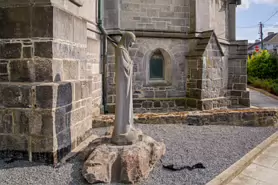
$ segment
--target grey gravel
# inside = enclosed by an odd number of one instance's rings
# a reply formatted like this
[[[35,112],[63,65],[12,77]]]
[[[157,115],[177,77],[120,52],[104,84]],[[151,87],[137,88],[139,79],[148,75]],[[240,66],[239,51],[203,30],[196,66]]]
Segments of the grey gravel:
[[[191,171],[185,170],[174,172],[163,169],[161,164],[158,164],[146,182],[141,185],[204,185],[239,159],[277,130],[270,127],[266,128],[219,126],[201,126],[201,127],[181,125],[139,125],[140,128],[147,134],[153,137],[157,140],[165,142],[167,149],[166,155],[163,159],[163,164],[174,164],[178,166],[187,165],[192,165],[201,162],[207,169],[198,169]],[[3,160],[0,160],[0,185],[84,185],[86,184],[81,175],[82,164],[76,157],[66,164],[58,168],[54,168],[36,163],[31,163],[24,161],[16,161],[7,165]],[[106,128],[96,130],[97,133],[104,133]]]

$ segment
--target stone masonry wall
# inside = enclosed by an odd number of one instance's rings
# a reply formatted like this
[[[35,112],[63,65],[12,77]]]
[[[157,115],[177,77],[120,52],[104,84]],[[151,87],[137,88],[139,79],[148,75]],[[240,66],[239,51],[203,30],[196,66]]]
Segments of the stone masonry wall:
[[[204,80],[203,78],[202,83],[201,90],[202,88],[201,100],[202,104],[203,104],[201,109],[209,110],[212,109],[224,107],[227,107],[228,104],[226,100],[225,93],[226,91],[224,85],[224,69],[225,67],[223,59],[223,55],[220,50],[220,45],[218,45],[215,37],[211,37],[211,38],[204,54],[203,55],[203,61],[204,66],[203,70]]]
[[[192,8],[190,9],[191,13],[191,17],[193,17],[191,23],[191,31],[194,32],[200,32],[210,30],[214,30],[218,38],[219,37],[225,39],[227,39],[228,33],[228,23],[229,25],[227,13],[228,15],[228,6],[223,6],[222,1],[223,0],[191,0]]]
[[[196,108],[200,110],[209,110],[217,108],[225,108],[228,104],[226,96],[226,88],[225,84],[224,73],[226,67],[224,60],[224,54],[219,43],[218,42],[213,31],[208,31],[201,34],[201,38],[198,43],[194,51],[188,57],[188,66],[187,101],[187,106],[192,108]]]
[[[247,91],[247,48],[248,42],[246,41],[234,41],[236,42],[232,42],[229,48],[229,52],[228,71],[229,77],[228,81],[228,85],[229,95],[232,105],[237,106],[237,105],[241,105],[249,107],[250,105],[250,98],[249,91]]]
[[[99,72],[99,48],[99,40],[98,36],[87,38],[87,21],[54,6],[50,6],[49,2],[45,1],[18,3],[18,1],[9,2],[0,11],[0,64],[1,71],[0,86],[0,153],[5,156],[21,154],[25,158],[35,161],[43,161],[49,163],[56,163],[82,141],[91,134],[91,122],[93,114],[98,116],[101,97],[101,76]]]
[[[162,30],[184,32],[188,30],[190,22],[190,15],[189,13],[190,9],[189,0],[131,0],[109,0],[105,2],[105,9],[106,19],[105,27],[108,29],[115,29],[119,28],[125,30]]]
[[[174,110],[184,110],[185,105],[186,83],[187,71],[185,70],[187,64],[185,56],[189,51],[189,46],[190,40],[174,39],[164,39],[148,38],[138,37],[136,43],[130,50],[130,54],[134,63],[134,77],[133,81],[134,99],[134,108],[135,112],[150,111],[152,112]],[[161,49],[165,54],[165,69],[168,73],[168,81],[157,83],[154,81],[149,81],[149,68],[148,68],[150,56],[155,49]],[[116,95],[115,94],[115,55],[113,46],[110,45],[108,52],[108,62],[106,67],[107,83],[108,81],[107,88],[108,112],[114,112]]]

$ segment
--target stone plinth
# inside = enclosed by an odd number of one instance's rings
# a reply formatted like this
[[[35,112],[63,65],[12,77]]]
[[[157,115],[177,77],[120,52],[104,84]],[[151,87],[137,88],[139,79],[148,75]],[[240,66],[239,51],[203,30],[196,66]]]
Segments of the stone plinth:
[[[165,153],[165,144],[160,142],[155,141],[154,139],[148,136],[143,135],[140,141],[132,145],[120,146],[113,145],[108,142],[100,145],[95,148],[86,161],[83,168],[82,173],[86,180],[91,184],[96,183],[109,183],[113,182],[124,183],[131,183],[133,184],[141,181],[147,178],[155,165],[161,158]]]

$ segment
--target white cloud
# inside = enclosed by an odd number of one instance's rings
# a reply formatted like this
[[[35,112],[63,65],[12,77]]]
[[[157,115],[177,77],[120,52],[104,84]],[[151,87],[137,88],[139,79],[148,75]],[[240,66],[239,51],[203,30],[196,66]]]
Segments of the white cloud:
[[[259,4],[278,4],[278,0],[242,0],[242,3],[239,7],[239,9],[248,9],[252,3]]]

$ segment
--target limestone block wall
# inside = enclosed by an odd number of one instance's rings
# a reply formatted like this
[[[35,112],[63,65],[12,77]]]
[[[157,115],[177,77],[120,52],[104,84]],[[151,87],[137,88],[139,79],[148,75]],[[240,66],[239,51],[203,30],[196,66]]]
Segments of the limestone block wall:
[[[229,30],[228,29],[229,22],[228,15],[228,5],[224,5],[221,0],[191,0],[191,5],[192,5],[190,10],[192,19],[190,27],[192,32],[201,32],[209,30],[214,30],[218,38],[219,37],[225,39],[227,39]]]
[[[228,87],[230,99],[232,103],[232,105],[237,105],[250,106],[250,98],[249,91],[247,91],[247,48],[248,42],[246,41],[235,41],[230,44],[229,51],[228,72],[229,77],[228,82]]]
[[[88,34],[86,20],[54,5],[47,0],[39,1],[5,1],[0,11],[0,66],[1,70],[0,77],[0,150],[1,156],[18,155],[33,161],[41,161],[49,163],[56,163],[82,141],[91,134],[91,123],[93,115],[99,115],[101,100],[101,76],[99,72],[99,47],[100,43],[98,34]]]
[[[226,89],[224,72],[226,67],[225,62],[224,53],[213,31],[208,31],[202,33],[197,45],[193,52],[188,57],[188,69],[187,98],[187,106],[192,108],[196,108],[202,110],[209,110],[217,108],[227,107]]]
[[[228,29],[229,22],[228,15],[228,4],[226,4],[226,5],[222,3],[222,0],[211,0],[210,10],[211,14],[210,19],[210,29],[215,31],[216,36],[222,39],[228,39],[229,30]]]
[[[134,76],[133,80],[134,100],[134,108],[135,112],[140,112],[149,111],[154,112],[158,111],[179,110],[184,110],[185,106],[186,86],[187,71],[185,70],[187,64],[185,56],[189,51],[189,46],[190,40],[178,39],[172,39],[150,38],[138,37],[136,43],[130,50],[130,55],[134,63]],[[113,46],[110,45],[108,52],[108,62],[106,66],[107,91],[108,111],[113,113],[114,111],[116,101],[115,88],[115,53]],[[165,70],[168,74],[167,79],[163,82],[150,81],[149,76],[149,62],[151,55],[156,49],[161,49],[165,58]]]
[[[190,20],[190,0],[151,0],[132,0],[134,1],[126,0],[108,0],[104,2],[105,4],[105,15],[106,13],[105,25],[106,29],[117,29],[117,28],[125,30],[163,30],[172,31],[185,32],[189,30]]]
[[[203,59],[204,69],[203,74],[204,80],[203,78],[201,87],[202,91],[201,98],[202,104],[203,104],[201,109],[206,109],[204,110],[223,107],[227,107],[227,104],[225,96],[224,77],[224,69],[226,66],[224,65],[223,56],[224,53],[221,53],[219,46],[216,41],[214,36],[210,40],[205,52],[203,55]]]

